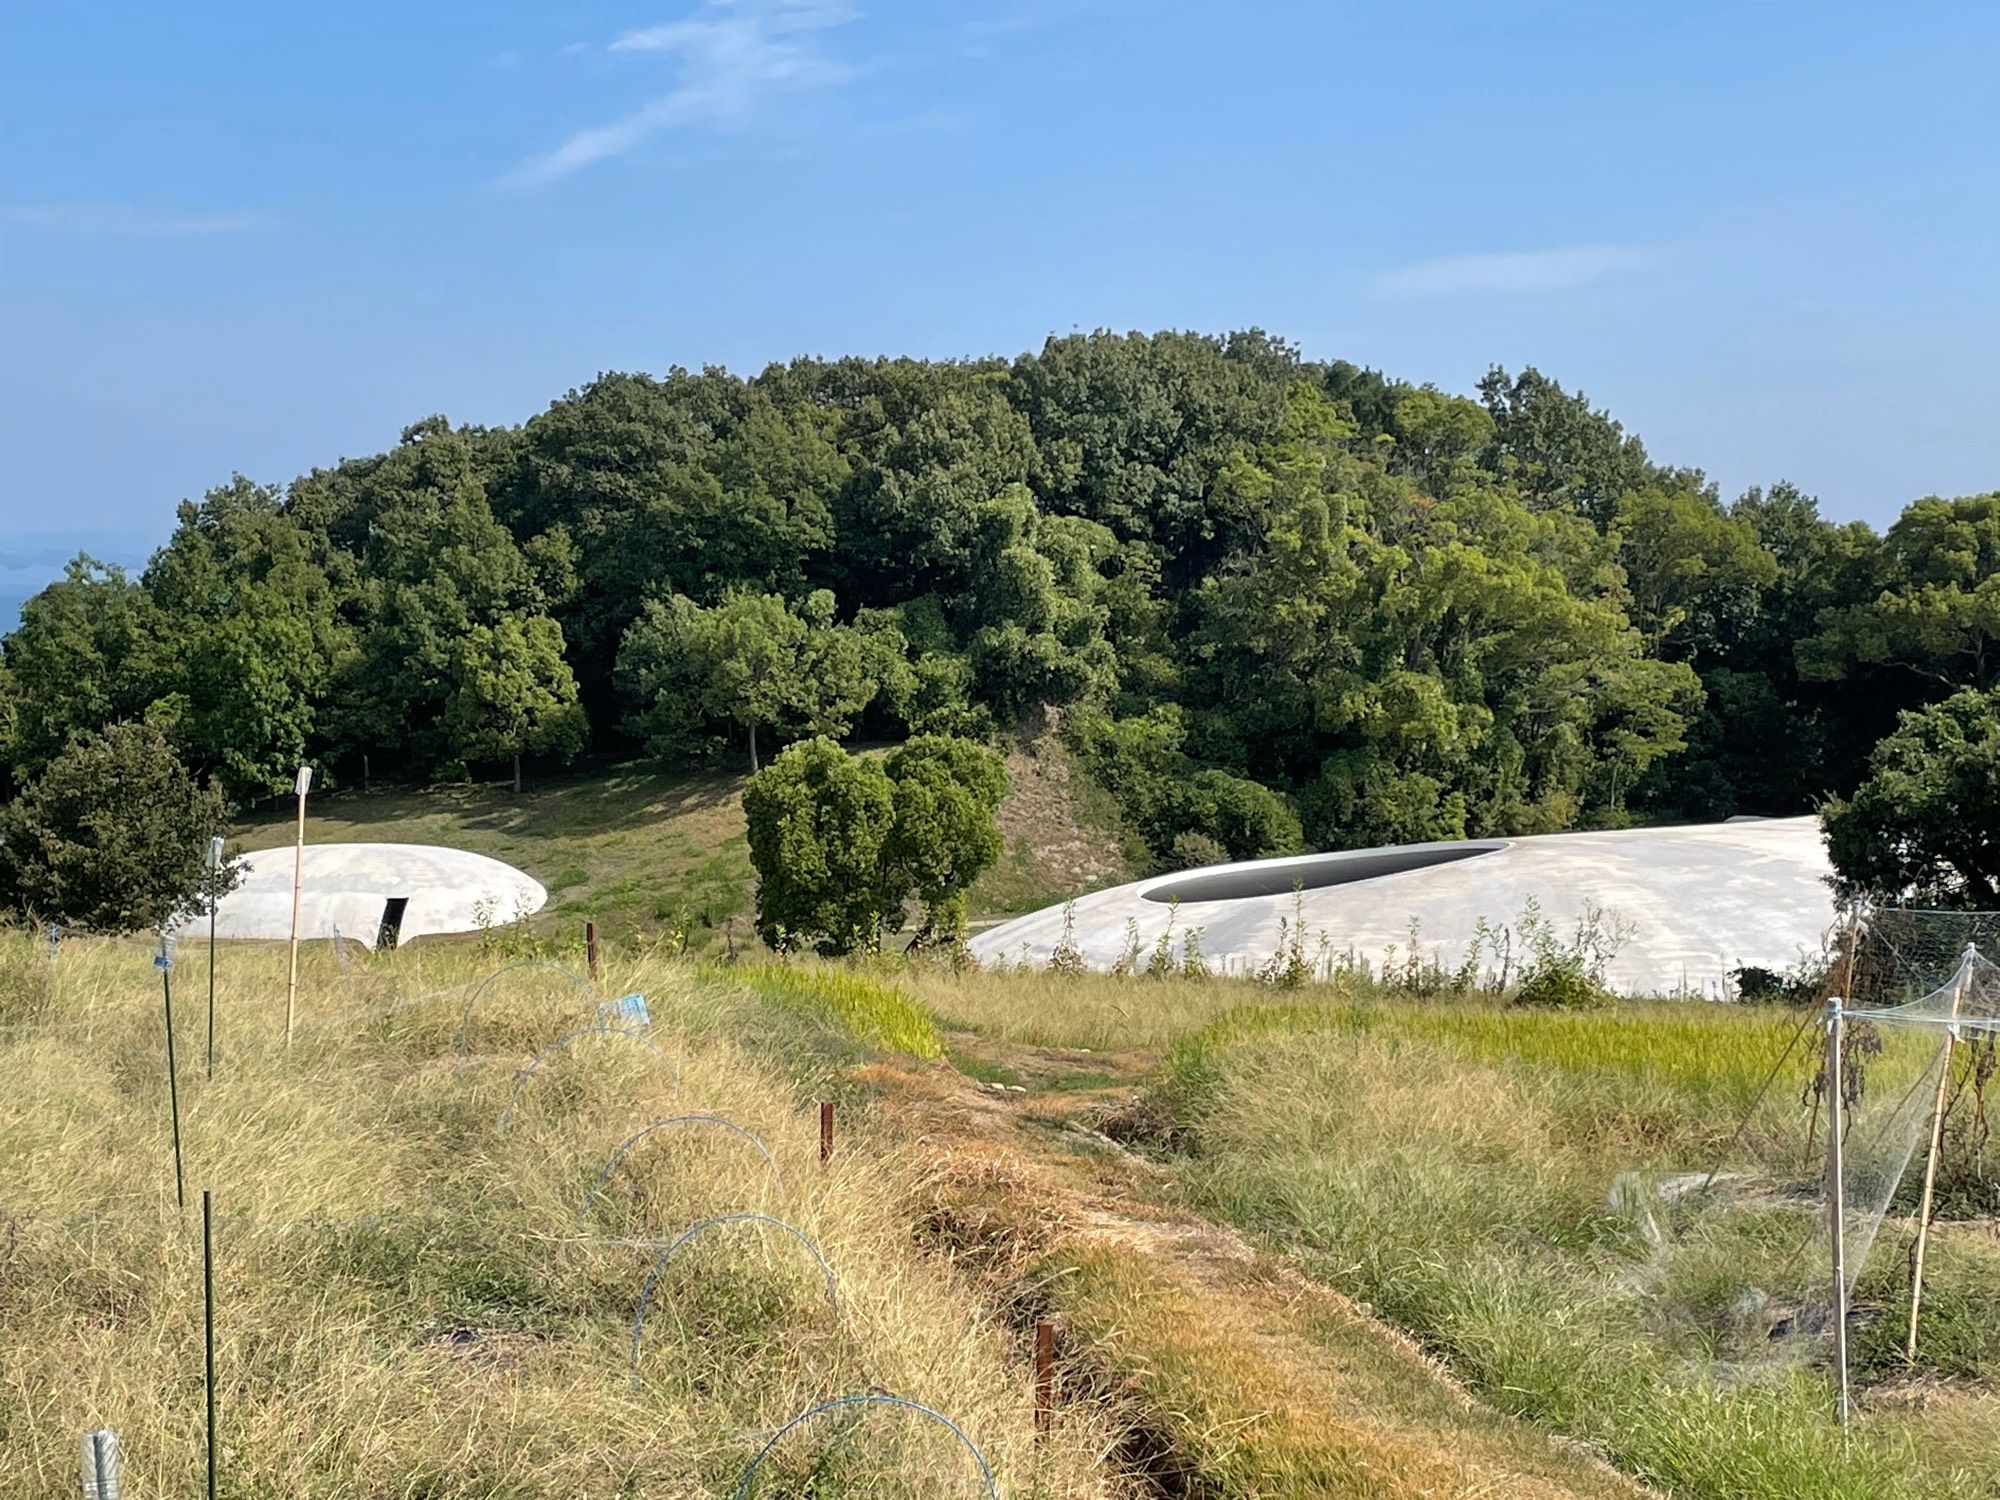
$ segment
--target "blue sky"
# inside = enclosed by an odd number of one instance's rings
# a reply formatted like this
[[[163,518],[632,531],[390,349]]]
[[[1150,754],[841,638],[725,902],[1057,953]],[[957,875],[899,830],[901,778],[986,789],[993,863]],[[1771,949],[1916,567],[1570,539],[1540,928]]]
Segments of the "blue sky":
[[[1787,476],[1820,495],[1829,513],[1885,522],[1911,497],[2000,487],[2000,364],[1998,6],[1788,4],[1207,4],[1128,0],[751,0],[625,4],[428,0],[422,5],[18,2],[0,25],[0,594],[46,575],[71,543],[136,560],[165,535],[174,503],[242,470],[265,481],[385,445],[420,415],[515,423],[602,369],[724,364],[744,372],[798,353],[1013,354],[1069,329],[1265,326],[1304,347],[1464,392],[1490,363],[1535,364],[1611,408],[1663,459],[1704,466],[1728,491]]]

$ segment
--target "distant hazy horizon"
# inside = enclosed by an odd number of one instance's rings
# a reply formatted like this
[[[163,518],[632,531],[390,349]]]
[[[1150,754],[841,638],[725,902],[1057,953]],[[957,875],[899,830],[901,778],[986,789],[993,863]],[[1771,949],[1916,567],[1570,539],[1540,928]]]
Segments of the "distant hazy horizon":
[[[18,625],[21,606],[33,595],[62,575],[65,566],[81,552],[136,573],[170,532],[173,520],[172,503],[162,505],[161,525],[157,536],[115,533],[96,528],[42,531],[0,540],[0,633],[12,631]]]

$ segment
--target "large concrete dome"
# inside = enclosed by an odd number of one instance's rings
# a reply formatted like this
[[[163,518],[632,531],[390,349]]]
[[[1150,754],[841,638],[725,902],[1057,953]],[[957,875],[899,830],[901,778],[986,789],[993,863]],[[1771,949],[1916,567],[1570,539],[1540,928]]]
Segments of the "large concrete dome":
[[[1135,923],[1144,956],[1171,922],[1176,936],[1196,927],[1210,967],[1231,972],[1254,970],[1276,953],[1295,908],[1304,920],[1307,954],[1351,955],[1378,967],[1390,949],[1406,955],[1414,922],[1423,955],[1455,967],[1471,947],[1482,919],[1491,927],[1517,925],[1531,899],[1558,934],[1567,937],[1593,906],[1626,938],[1607,972],[1614,989],[1635,994],[1725,995],[1733,968],[1755,966],[1783,971],[1819,949],[1835,918],[1827,862],[1816,819],[1798,818],[1412,845],[1217,866],[1137,882],[1079,897],[1070,916],[1073,940],[1089,967],[1110,970],[1129,948]],[[991,928],[972,939],[972,952],[988,964],[1046,962],[1065,930],[1064,908],[1052,907]]]
[[[385,934],[402,943],[423,935],[474,931],[511,922],[539,910],[547,900],[546,889],[523,872],[497,859],[441,846],[355,843],[308,845],[303,854],[299,936],[313,940],[340,937],[372,948]],[[287,939],[291,926],[294,849],[288,845],[242,855],[242,880],[217,904],[217,936],[234,939]],[[205,914],[186,924],[191,931],[206,931]]]

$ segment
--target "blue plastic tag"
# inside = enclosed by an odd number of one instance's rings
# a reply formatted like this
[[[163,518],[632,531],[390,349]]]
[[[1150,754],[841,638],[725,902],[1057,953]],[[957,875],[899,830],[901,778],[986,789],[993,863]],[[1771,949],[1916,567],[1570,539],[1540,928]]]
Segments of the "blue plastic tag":
[[[644,993],[634,993],[600,1004],[598,1008],[601,1020],[612,1023],[635,1023],[643,1027],[650,1027],[650,1016]]]

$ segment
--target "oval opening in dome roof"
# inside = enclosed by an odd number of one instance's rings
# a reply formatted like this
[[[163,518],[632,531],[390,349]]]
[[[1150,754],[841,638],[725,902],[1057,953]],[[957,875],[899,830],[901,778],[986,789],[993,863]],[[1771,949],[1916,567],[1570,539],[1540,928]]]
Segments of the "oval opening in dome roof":
[[[1288,894],[1296,890],[1316,890],[1449,864],[1506,849],[1506,842],[1486,840],[1416,845],[1279,859],[1191,872],[1150,885],[1141,893],[1145,900],[1162,903],[1237,900]]]

